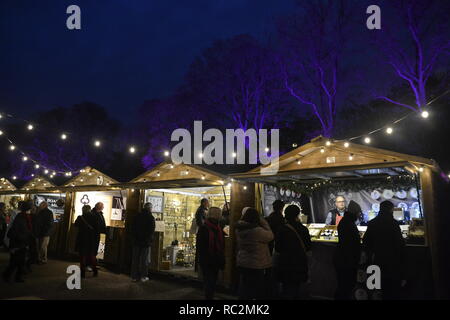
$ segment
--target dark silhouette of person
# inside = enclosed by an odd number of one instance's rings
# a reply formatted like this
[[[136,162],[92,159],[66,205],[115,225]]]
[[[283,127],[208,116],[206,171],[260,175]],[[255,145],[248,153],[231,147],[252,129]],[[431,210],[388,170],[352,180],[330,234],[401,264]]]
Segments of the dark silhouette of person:
[[[286,222],[284,217],[283,216],[283,211],[285,204],[282,200],[277,199],[272,203],[273,209],[273,211],[266,219],[274,235],[276,235],[278,231]],[[275,244],[275,240],[274,240],[269,243],[269,247],[270,253],[272,256]]]
[[[275,250],[279,255],[279,264],[276,269],[277,277],[282,285],[282,296],[286,299],[298,299],[300,296],[301,285],[307,281],[308,277],[308,261],[307,252],[311,250],[311,241],[309,231],[299,220],[300,208],[295,205],[289,205],[285,210],[286,224],[282,225],[279,229],[275,239]]]
[[[355,223],[361,212],[361,206],[352,200],[347,207],[347,211],[338,226],[338,236],[339,240],[334,257],[334,264],[336,272],[337,284],[335,295],[335,300],[350,300],[357,280],[357,270],[361,254],[361,241],[359,232]]]
[[[133,282],[140,281],[145,282],[149,280],[148,274],[149,272],[149,255],[151,251],[151,245],[155,229],[155,220],[152,213],[152,204],[148,202],[144,204],[143,210],[136,215],[132,224],[131,231],[133,242],[132,260],[131,269],[131,277]]]
[[[78,216],[75,222],[75,226],[78,228],[78,232],[76,242],[76,246],[75,250],[79,253],[80,259],[80,263],[81,277],[85,279],[86,266],[88,265],[92,266],[94,278],[98,275],[97,264],[96,258],[98,247],[98,219],[91,210],[91,208],[88,204],[82,207],[82,215]]]
[[[266,278],[265,282],[267,283],[266,290],[266,297],[270,299],[274,298],[279,295],[280,290],[279,285],[275,272],[279,262],[278,254],[274,253],[275,239],[269,243],[269,250],[272,257],[272,268],[266,270]],[[286,221],[283,215],[283,211],[285,204],[282,200],[276,199],[272,204],[273,210],[270,214],[266,219],[275,237],[280,228],[286,223]]]
[[[23,274],[25,274],[26,260],[29,253],[30,244],[33,240],[32,227],[32,217],[31,215],[32,203],[28,201],[22,201],[19,205],[19,212],[12,223],[11,227],[8,231],[7,236],[9,239],[10,260],[7,268],[3,274],[3,279],[7,282],[9,282],[12,275],[15,271],[15,282],[24,282]]]
[[[203,225],[199,228],[196,245],[198,249],[198,256],[199,262],[203,276],[205,293],[205,298],[208,300],[212,300],[214,296],[219,270],[223,270],[225,265],[224,242],[224,234],[219,224],[219,220],[222,214],[222,210],[217,207],[211,207],[208,211],[208,213]]]
[[[374,264],[380,267],[381,275],[381,287],[383,300],[396,300],[400,298],[401,284],[404,276],[403,272],[405,264],[405,244],[399,224],[393,217],[393,212],[394,206],[392,202],[388,201],[383,201],[380,205],[380,210],[376,218],[372,219],[368,224],[367,230],[363,238],[363,243],[364,247],[367,252],[370,264]]]

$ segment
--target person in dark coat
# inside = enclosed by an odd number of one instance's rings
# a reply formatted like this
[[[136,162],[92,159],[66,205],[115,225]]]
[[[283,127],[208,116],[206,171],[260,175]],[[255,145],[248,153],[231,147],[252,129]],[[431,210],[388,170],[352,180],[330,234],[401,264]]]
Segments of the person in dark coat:
[[[9,241],[10,259],[9,264],[3,275],[3,279],[8,283],[13,273],[16,272],[15,277],[15,282],[24,282],[23,276],[25,272],[26,260],[30,244],[33,239],[32,230],[32,221],[31,212],[32,206],[30,202],[24,202],[26,201],[20,203],[19,212],[15,218],[7,234]]]
[[[360,206],[352,200],[348,206],[347,211],[338,226],[338,236],[339,240],[334,257],[334,263],[337,279],[337,288],[335,294],[335,300],[350,300],[352,293],[357,281],[357,270],[360,259],[361,251],[361,241],[359,232],[355,223],[362,211]]]
[[[212,300],[214,296],[219,270],[223,270],[225,265],[224,244],[224,235],[222,229],[219,224],[219,220],[221,216],[221,209],[217,207],[211,207],[208,212],[207,218],[204,223],[200,228],[197,235],[197,242],[196,244],[198,249],[199,263],[203,274],[205,293],[205,298],[208,300]]]
[[[277,276],[282,285],[282,294],[285,299],[296,299],[300,297],[300,293],[301,285],[307,281],[308,277],[308,258],[307,254],[311,249],[311,241],[308,229],[299,221],[300,208],[295,205],[289,205],[285,210],[286,224],[282,225],[279,229],[275,239],[275,250],[279,255],[279,264],[276,270]]]
[[[383,201],[380,205],[380,211],[376,218],[372,219],[368,224],[367,230],[363,238],[363,244],[369,259],[369,263],[380,266],[381,276],[381,285],[382,295],[384,300],[395,300],[400,298],[401,284],[404,279],[405,255],[405,243],[400,228],[399,224],[393,217],[393,212],[394,206],[392,202],[388,201]]]
[[[132,282],[140,281],[144,282],[149,280],[148,275],[149,259],[150,249],[155,229],[155,220],[152,213],[152,203],[145,203],[142,211],[136,215],[132,224],[131,232],[133,241],[133,249],[131,273]]]
[[[38,228],[37,236],[38,242],[38,254],[39,252],[38,263],[43,264],[47,263],[47,249],[54,222],[53,213],[48,207],[48,202],[42,201],[39,205],[36,222],[37,220]]]
[[[200,205],[195,214],[195,218],[197,227],[198,228],[197,231],[198,233],[198,230],[203,224],[206,218],[206,216],[209,206],[209,200],[206,198],[202,198],[204,199],[201,199]]]
[[[106,234],[106,225],[103,213],[104,205],[102,202],[97,202],[92,212],[93,216],[96,221],[96,223],[95,223],[97,227],[96,232],[97,232],[96,237],[96,243],[97,253],[100,242],[100,235],[102,234]]]
[[[1,202],[0,203],[0,247],[1,249],[4,245],[5,247],[4,240],[6,233],[7,228],[6,215],[6,207],[5,203]]]
[[[76,250],[79,254],[80,258],[80,263],[81,277],[85,278],[86,267],[88,263],[93,269],[94,277],[98,276],[97,263],[96,258],[98,247],[98,219],[93,214],[89,205],[85,205],[82,209],[82,215],[77,217],[75,222],[75,226],[78,227],[78,232],[76,242]]]
[[[275,200],[272,204],[273,208],[273,211],[266,219],[271,229],[275,236],[277,234],[279,230],[286,222],[285,218],[283,216],[283,211],[285,204],[282,200]],[[269,243],[269,248],[271,256],[273,253],[274,248],[275,244],[275,240],[274,240]]]
[[[199,229],[204,223],[209,206],[209,200],[206,198],[202,198],[200,202],[200,205],[196,211],[194,218],[195,220],[196,229],[195,231],[197,235]],[[198,252],[196,247],[195,260],[195,268],[194,266],[195,271],[199,271],[198,268]]]

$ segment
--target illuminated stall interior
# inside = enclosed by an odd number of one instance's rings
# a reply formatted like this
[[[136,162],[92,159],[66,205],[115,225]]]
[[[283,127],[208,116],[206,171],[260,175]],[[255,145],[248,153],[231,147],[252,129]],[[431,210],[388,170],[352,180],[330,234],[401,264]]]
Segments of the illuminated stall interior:
[[[130,188],[138,188],[143,190],[143,195],[142,203],[150,201],[153,205],[153,213],[156,220],[156,230],[160,235],[159,240],[162,251],[159,257],[160,261],[159,265],[161,270],[166,270],[174,272],[183,272],[187,274],[194,270],[195,248],[195,236],[191,229],[193,219],[203,197],[209,199],[210,206],[223,207],[226,201],[230,202],[230,185],[226,176],[207,170],[202,167],[182,164],[178,165],[165,162],[151,170],[134,179],[128,184]]]
[[[71,210],[70,242],[69,251],[73,253],[75,248],[76,232],[74,232],[72,227],[78,216],[82,214],[82,207],[87,204],[93,209],[96,203],[101,202],[104,204],[103,214],[105,221],[107,227],[120,228],[124,228],[125,224],[125,216],[124,211],[126,204],[126,193],[120,189],[111,185],[119,183],[112,178],[91,167],[87,167],[81,170],[79,174],[71,179],[62,186],[67,192],[73,192],[73,196]],[[100,243],[98,253],[98,259],[103,260],[105,253],[106,235],[101,233]]]
[[[17,211],[18,202],[24,199],[25,195],[18,190],[17,190],[16,186],[12,184],[9,180],[3,177],[4,178],[0,178],[0,202],[5,203],[6,207],[7,219],[9,222],[9,217],[12,211]]]
[[[278,171],[272,171],[276,167],[265,166],[265,170],[273,173],[260,174],[261,166],[246,173],[233,175],[235,178],[252,182],[260,183],[259,195],[264,207],[264,214],[268,215],[272,209],[271,204],[275,199],[282,199],[286,203],[293,203],[299,205],[305,215],[304,222],[308,224],[313,241],[338,241],[336,226],[325,226],[325,220],[328,212],[334,208],[334,201],[337,196],[343,196],[347,203],[352,199],[361,205],[363,211],[358,228],[362,236],[367,228],[367,222],[376,217],[381,201],[391,200],[396,207],[394,217],[398,220],[405,238],[412,243],[426,244],[424,214],[421,197],[420,174],[425,168],[434,169],[438,167],[433,160],[398,153],[343,141],[329,140],[319,137],[310,142],[280,157]]]
[[[37,207],[43,201],[47,201],[49,209],[53,212],[54,217],[54,221],[57,223],[61,222],[63,218],[64,210],[65,193],[55,191],[56,187],[53,183],[49,181],[45,178],[41,176],[37,176],[32,179],[25,184],[21,189],[22,191],[27,193],[27,198],[34,201],[33,202]]]

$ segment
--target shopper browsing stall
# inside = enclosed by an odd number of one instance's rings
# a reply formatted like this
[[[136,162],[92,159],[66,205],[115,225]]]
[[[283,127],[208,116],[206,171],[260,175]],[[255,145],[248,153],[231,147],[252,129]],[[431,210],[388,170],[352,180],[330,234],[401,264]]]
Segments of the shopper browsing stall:
[[[207,217],[204,223],[199,229],[197,236],[197,242],[198,258],[201,269],[203,275],[205,291],[205,299],[213,299],[218,276],[219,270],[223,270],[225,264],[224,245],[224,235],[222,229],[219,224],[219,220],[221,216],[221,209],[217,207],[210,207]]]
[[[145,282],[149,280],[148,276],[150,248],[155,230],[155,220],[152,213],[152,203],[146,203],[140,213],[136,215],[132,224],[133,252],[132,258],[131,277],[133,282],[141,281]]]
[[[358,229],[355,223],[361,212],[361,208],[355,201],[350,201],[347,211],[338,226],[338,234],[339,240],[334,258],[334,264],[336,272],[337,286],[335,297],[336,300],[350,300],[353,288],[355,287],[357,278],[357,268],[359,263],[361,252],[361,241]]]

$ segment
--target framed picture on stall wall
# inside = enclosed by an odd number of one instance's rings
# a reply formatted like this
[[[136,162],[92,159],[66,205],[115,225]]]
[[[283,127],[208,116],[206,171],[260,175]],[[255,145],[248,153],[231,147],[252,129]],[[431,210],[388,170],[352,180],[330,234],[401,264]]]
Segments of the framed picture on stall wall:
[[[157,213],[162,213],[163,209],[163,199],[165,199],[161,196],[147,196],[146,202],[150,202],[152,205],[152,212]]]

